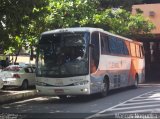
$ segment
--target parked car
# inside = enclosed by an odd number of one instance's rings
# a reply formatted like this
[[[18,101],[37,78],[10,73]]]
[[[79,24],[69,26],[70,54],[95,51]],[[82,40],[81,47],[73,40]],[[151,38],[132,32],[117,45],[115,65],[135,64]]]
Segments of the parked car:
[[[3,85],[4,89],[6,87],[12,86],[10,87],[19,87],[24,90],[27,89],[28,89],[29,86],[31,86],[35,85],[35,67],[28,65],[11,65],[7,67],[1,71],[0,75],[0,79],[2,79],[4,84],[3,83],[4,87]]]
[[[0,79],[0,89],[4,88],[3,87],[3,81],[4,80]]]

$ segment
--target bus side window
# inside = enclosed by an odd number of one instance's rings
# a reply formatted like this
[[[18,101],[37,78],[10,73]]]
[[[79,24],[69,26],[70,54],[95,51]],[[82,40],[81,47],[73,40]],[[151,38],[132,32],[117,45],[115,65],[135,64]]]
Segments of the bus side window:
[[[130,55],[131,53],[130,49],[130,45],[129,41],[124,41],[124,50],[126,55]]]
[[[142,55],[144,58],[145,50],[144,52],[144,48],[145,47],[141,46],[142,51]]]
[[[141,57],[140,55],[140,51],[139,47],[140,49],[139,45],[136,44],[136,55],[137,57]]]
[[[101,54],[106,54],[105,45],[105,38],[104,34],[101,33],[100,35],[101,41]]]
[[[111,36],[109,36],[109,44],[110,48],[109,46],[111,54],[117,54],[117,48],[116,41],[115,37]]]
[[[142,53],[141,46],[139,44],[139,46],[140,58],[144,57],[142,55]]]
[[[101,33],[100,35],[102,36],[100,36],[101,40],[101,53],[104,54],[108,54],[109,52],[108,40],[108,36],[105,34]]]
[[[144,51],[143,46],[139,46],[140,52],[140,57],[143,58],[144,56]]]
[[[136,48],[134,43],[130,43],[131,55],[131,56],[136,57]]]
[[[106,51],[109,55],[110,52],[109,45],[109,40],[107,39],[109,39],[108,35],[105,35],[105,41],[106,47]]]
[[[123,46],[124,50],[124,55],[129,55],[129,51],[127,46],[124,40],[123,43],[124,48]]]
[[[116,40],[117,50],[117,54],[120,55],[124,55],[124,45],[122,40],[118,38]]]
[[[99,48],[99,33],[97,32],[93,32],[91,38],[91,45],[92,43],[94,47],[92,48],[91,49],[91,62],[93,62],[96,67],[97,70],[99,63],[99,55],[100,57]]]

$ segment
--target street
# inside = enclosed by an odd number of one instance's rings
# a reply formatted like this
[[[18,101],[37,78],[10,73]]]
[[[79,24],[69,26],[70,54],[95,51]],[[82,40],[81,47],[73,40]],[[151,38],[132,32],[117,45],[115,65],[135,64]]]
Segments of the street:
[[[107,97],[103,98],[99,98],[98,95],[84,96],[73,97],[69,97],[66,99],[60,99],[57,97],[53,97],[39,96],[35,98],[27,99],[7,104],[4,104],[0,106],[0,113],[1,113],[0,117],[11,115],[12,117],[19,115],[25,118],[26,117],[47,118],[45,117],[60,118],[78,118],[76,117],[83,118],[92,118],[98,115],[103,114],[108,114],[112,112],[113,113],[111,114],[124,111],[123,112],[127,111],[131,113],[132,112],[142,111],[143,112],[150,111],[147,109],[159,109],[160,105],[158,105],[160,101],[160,95],[158,90],[160,86],[160,84],[141,84],[138,89],[128,88],[119,89],[110,91]],[[155,98],[148,98],[149,96]],[[146,101],[150,101],[151,102],[146,102]]]

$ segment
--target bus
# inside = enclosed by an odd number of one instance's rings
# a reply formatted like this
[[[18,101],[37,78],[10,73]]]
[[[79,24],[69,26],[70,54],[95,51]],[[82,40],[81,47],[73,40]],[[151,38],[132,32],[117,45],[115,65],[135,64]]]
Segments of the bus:
[[[75,96],[80,95],[88,95],[98,93],[102,96],[106,96],[109,90],[115,89],[123,87],[132,86],[137,87],[139,83],[145,82],[145,66],[143,46],[142,43],[117,35],[110,33],[99,28],[83,27],[76,27],[74,28],[69,28],[59,29],[48,31],[42,33],[39,41],[37,50],[36,67],[36,88],[40,94],[45,95],[60,96],[58,97],[63,98],[69,95]]]

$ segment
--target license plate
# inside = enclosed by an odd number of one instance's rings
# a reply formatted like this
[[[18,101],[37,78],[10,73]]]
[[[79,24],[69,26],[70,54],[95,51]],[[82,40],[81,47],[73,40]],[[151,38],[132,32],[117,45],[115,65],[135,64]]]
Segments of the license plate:
[[[64,93],[64,90],[62,89],[55,89],[55,91],[54,89],[55,93]]]

